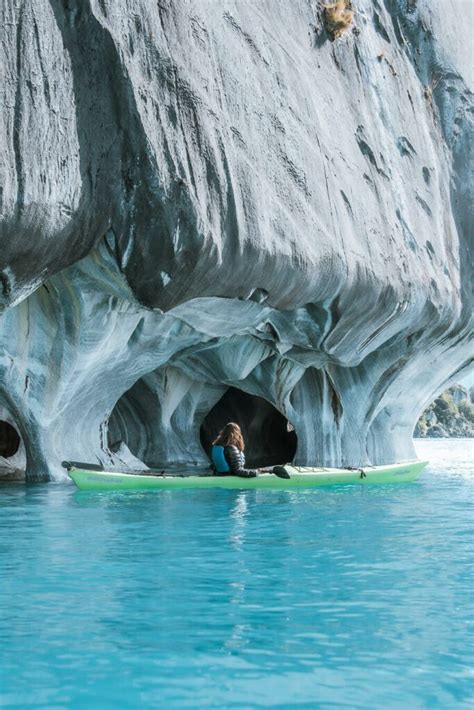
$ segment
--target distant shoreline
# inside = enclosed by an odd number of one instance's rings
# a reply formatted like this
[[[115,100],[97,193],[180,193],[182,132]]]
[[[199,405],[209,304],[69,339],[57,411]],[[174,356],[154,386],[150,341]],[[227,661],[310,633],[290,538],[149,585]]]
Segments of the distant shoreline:
[[[414,437],[424,439],[469,438],[474,436],[474,391],[472,387],[468,389],[460,385],[455,385],[444,392],[427,407],[419,419],[415,428]]]

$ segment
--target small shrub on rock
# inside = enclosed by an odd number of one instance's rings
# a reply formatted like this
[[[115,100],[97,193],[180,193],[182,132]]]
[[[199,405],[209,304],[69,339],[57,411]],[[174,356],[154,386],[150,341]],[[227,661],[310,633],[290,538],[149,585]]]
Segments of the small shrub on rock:
[[[325,27],[332,41],[340,37],[349,28],[352,23],[354,14],[350,0],[335,0],[335,1],[325,5],[324,8],[324,17]]]

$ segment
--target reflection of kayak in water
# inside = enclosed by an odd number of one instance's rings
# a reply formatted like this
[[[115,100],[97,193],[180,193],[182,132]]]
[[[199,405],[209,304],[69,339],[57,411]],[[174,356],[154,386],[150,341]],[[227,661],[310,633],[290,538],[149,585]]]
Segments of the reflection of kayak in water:
[[[399,483],[413,481],[427,464],[428,462],[414,461],[407,463],[349,469],[299,467],[290,465],[274,467],[274,473],[264,472],[253,478],[244,478],[228,475],[197,474],[153,473],[122,473],[105,471],[96,466],[82,463],[64,462],[70,476],[79,489],[86,490],[149,490],[206,488],[253,489],[290,489],[342,484]]]

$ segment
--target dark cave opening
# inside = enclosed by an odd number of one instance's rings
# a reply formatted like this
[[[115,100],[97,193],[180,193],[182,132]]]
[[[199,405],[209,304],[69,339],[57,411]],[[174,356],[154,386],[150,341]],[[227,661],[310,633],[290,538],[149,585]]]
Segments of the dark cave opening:
[[[6,421],[0,419],[0,455],[4,458],[9,458],[16,454],[20,446],[20,436],[14,427]]]
[[[220,429],[228,422],[232,421],[238,423],[242,430],[246,446],[245,453],[248,467],[255,467],[287,463],[292,461],[296,451],[297,443],[297,437],[295,431],[289,424],[286,418],[265,399],[248,394],[231,386],[206,416],[201,426],[200,433],[201,444],[208,455],[214,438],[218,435]]]
[[[145,457],[150,443],[153,439],[153,432],[160,428],[159,409],[159,400],[156,393],[152,388],[148,386],[146,378],[141,378],[118,400],[110,416],[108,424],[108,446],[113,453],[118,452],[123,442],[135,456]]]

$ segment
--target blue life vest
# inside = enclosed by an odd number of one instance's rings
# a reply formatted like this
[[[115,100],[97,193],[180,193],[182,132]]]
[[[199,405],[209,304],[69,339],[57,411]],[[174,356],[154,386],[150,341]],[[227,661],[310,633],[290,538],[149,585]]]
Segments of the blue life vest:
[[[218,473],[230,473],[230,468],[225,457],[224,451],[224,447],[217,445],[213,445],[211,451],[211,459]]]

